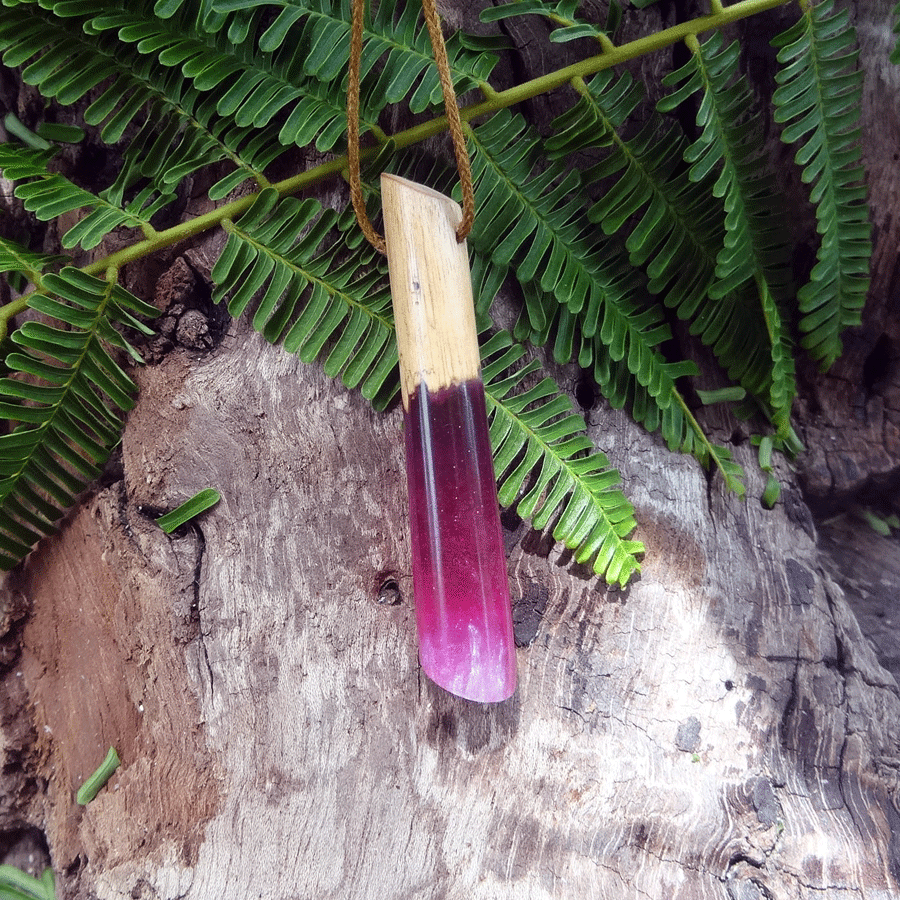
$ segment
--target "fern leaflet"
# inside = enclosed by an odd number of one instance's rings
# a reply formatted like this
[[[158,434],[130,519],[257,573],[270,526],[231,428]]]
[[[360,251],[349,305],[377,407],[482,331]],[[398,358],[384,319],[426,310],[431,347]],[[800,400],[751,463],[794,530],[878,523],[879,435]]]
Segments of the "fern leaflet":
[[[28,552],[36,541],[53,530],[56,522],[82,489],[99,474],[104,462],[120,438],[122,414],[132,407],[135,384],[115,360],[113,354],[123,350],[139,361],[140,357],[114,324],[146,335],[151,332],[134,315],[155,316],[158,312],[111,281],[102,281],[71,267],[43,276],[41,293],[32,294],[29,307],[59,324],[29,320],[10,336],[17,349],[5,359],[11,375],[0,380],[0,415],[18,426],[0,437],[0,568],[11,568]]]

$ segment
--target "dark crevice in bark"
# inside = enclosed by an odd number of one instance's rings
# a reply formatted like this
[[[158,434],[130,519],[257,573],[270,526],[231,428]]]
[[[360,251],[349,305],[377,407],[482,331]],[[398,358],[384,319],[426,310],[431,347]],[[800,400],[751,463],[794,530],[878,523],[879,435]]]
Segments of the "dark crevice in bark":
[[[203,678],[203,673],[199,672],[201,683],[208,679],[210,699],[214,691],[214,676],[204,639],[203,625],[201,613],[201,590],[202,572],[206,548],[206,539],[201,527],[196,523],[191,523],[189,527],[191,532],[196,536],[197,542],[196,558],[192,581],[193,593],[193,599],[191,607],[191,622],[196,628],[196,638],[198,646],[198,656],[200,664],[205,668],[206,679]]]
[[[790,693],[784,707],[778,729],[780,743],[786,751],[791,752],[789,736],[791,728],[791,721],[797,710],[800,701],[799,690],[799,677],[801,661],[798,654],[794,659],[794,669],[791,677],[790,688]]]

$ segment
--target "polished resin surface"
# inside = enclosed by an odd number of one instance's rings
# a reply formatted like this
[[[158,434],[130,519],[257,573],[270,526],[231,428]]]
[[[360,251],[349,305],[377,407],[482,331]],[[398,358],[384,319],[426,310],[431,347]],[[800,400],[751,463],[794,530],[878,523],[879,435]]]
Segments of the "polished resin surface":
[[[504,700],[514,692],[516,680],[509,588],[488,433],[483,383],[478,379],[430,392],[422,384],[410,398],[406,418],[406,446],[413,566],[413,580],[420,658],[425,673],[440,686],[465,699],[487,702]]]

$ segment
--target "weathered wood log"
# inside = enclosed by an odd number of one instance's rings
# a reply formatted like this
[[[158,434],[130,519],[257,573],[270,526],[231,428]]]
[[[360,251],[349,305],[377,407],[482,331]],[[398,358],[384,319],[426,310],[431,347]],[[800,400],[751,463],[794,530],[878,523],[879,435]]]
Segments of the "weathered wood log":
[[[32,609],[21,635],[22,654],[6,681],[21,677],[47,786],[32,801],[69,897],[562,897],[890,897],[897,888],[896,797],[900,711],[896,683],[877,663],[836,585],[819,564],[815,527],[794,489],[773,513],[723,494],[690,459],[672,457],[621,415],[597,409],[595,431],[627,476],[648,552],[641,580],[625,592],[609,591],[524,526],[508,531],[521,685],[509,703],[480,708],[432,687],[416,665],[403,492],[400,413],[378,417],[361,399],[238,327],[212,355],[174,354],[142,374],[140,401],[129,422],[123,450],[124,478],[81,507],[63,534],[36,554],[9,588],[27,596]],[[209,484],[223,491],[223,503],[180,535],[165,536],[150,515]],[[76,807],[73,793],[112,743],[124,764],[89,808]]]

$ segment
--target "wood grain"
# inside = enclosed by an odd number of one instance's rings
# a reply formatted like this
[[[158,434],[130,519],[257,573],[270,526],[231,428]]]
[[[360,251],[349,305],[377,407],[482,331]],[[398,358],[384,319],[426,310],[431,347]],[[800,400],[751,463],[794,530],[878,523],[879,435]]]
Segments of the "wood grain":
[[[424,186],[396,176],[384,174],[381,179],[385,235],[400,363],[404,406],[421,382],[431,391],[480,377],[480,364],[468,256],[466,243],[457,241],[456,230],[462,219],[461,209],[452,199]]]

